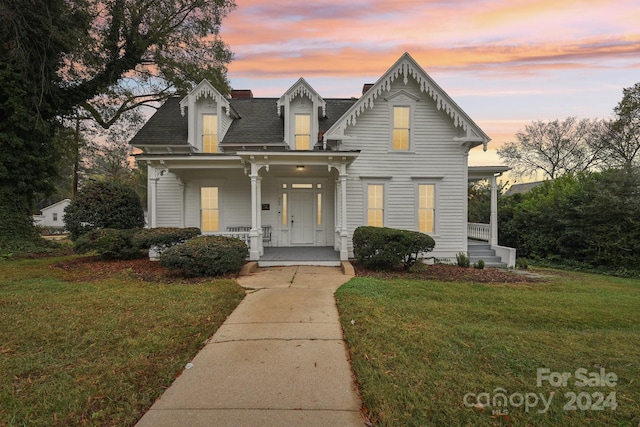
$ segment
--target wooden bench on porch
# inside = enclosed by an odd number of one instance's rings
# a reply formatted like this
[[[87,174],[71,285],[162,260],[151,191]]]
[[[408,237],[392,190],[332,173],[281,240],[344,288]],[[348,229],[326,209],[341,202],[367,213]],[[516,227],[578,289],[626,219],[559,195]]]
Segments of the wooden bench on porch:
[[[272,233],[272,227],[268,225],[266,226],[262,226],[262,230],[263,234],[262,237],[263,243],[271,245]],[[227,232],[232,233],[247,233],[251,231],[251,226],[227,226]]]

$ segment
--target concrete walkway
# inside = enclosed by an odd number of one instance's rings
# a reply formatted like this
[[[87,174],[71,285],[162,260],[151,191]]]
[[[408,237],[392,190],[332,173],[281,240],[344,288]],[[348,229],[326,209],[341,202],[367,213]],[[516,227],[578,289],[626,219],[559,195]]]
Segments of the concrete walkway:
[[[240,277],[238,282],[247,289],[247,296],[192,361],[193,367],[184,371],[154,404],[138,423],[137,427],[190,426],[319,426],[363,427],[364,421],[360,414],[361,402],[357,394],[346,352],[334,297],[334,291],[351,277],[342,274],[340,267],[266,267],[251,275]]]

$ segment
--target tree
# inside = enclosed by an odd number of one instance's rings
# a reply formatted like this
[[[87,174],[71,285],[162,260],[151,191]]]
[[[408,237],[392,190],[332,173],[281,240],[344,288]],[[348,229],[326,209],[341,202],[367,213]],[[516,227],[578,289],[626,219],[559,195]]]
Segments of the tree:
[[[621,167],[629,169],[637,163],[640,156],[640,83],[636,83],[634,86],[623,89],[623,97],[619,104],[614,108],[615,118],[607,122],[603,125],[601,133],[602,137],[596,141],[608,165],[612,167]]]
[[[508,164],[513,167],[513,172],[518,175],[532,175],[541,170],[548,178],[553,179],[567,173],[575,173],[588,170],[598,166],[602,163],[599,146],[592,141],[599,136],[597,130],[599,125],[598,121],[586,119],[579,120],[573,116],[562,121],[556,120],[548,122],[535,121],[516,134],[517,142],[509,142],[497,150],[497,154]]]
[[[150,1],[128,0],[5,0],[0,5],[0,116],[0,138],[3,154],[0,158],[0,247],[15,239],[31,239],[35,235],[30,216],[35,193],[51,193],[55,172],[54,161],[56,154],[53,138],[63,118],[78,108],[90,115],[104,128],[108,128],[127,112],[147,103],[163,99],[175,92],[184,92],[206,76],[223,93],[227,91],[226,66],[233,56],[219,36],[221,20],[235,6],[232,0],[156,0]]]

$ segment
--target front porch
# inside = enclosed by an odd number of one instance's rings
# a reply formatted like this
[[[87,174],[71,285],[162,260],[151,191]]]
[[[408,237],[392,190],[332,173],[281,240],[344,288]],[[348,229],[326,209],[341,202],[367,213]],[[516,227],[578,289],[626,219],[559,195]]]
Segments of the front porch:
[[[298,266],[302,265],[315,266],[341,266],[340,252],[331,247],[264,247],[264,256],[261,256],[258,262],[259,267],[290,266]]]

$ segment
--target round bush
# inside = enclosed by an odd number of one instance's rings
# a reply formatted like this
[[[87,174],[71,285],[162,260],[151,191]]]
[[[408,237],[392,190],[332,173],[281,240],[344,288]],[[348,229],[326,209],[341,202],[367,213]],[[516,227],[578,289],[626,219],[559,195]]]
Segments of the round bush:
[[[65,211],[64,223],[73,241],[90,230],[105,228],[124,229],[140,228],[144,226],[144,212],[139,198],[134,190],[122,184],[111,182],[91,182],[80,190]]]
[[[432,251],[436,243],[431,236],[420,232],[382,227],[361,226],[354,231],[353,237],[354,255],[366,267],[378,270],[391,269],[402,262],[407,270],[418,261],[420,254]]]
[[[239,272],[249,252],[246,244],[242,241],[233,237],[219,236],[200,236],[188,240],[183,244],[170,247],[162,253],[160,259],[161,265],[188,277],[207,276],[219,276],[229,272]]]

